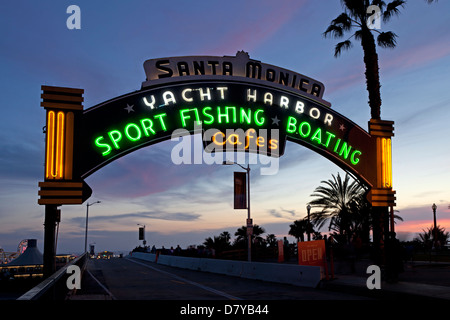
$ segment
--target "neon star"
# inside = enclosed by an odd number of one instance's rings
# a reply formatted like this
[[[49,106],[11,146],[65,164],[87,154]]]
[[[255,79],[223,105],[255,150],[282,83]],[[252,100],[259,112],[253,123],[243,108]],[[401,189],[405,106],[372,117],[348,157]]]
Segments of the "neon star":
[[[339,128],[339,130],[344,131],[346,130],[346,126],[345,128],[344,124],[341,124]]]
[[[275,117],[270,119],[272,119],[272,124],[276,124],[278,126],[280,121],[277,117],[276,115]]]
[[[135,105],[131,105],[131,106],[127,104],[127,107],[125,108],[123,108],[129,112],[127,113],[134,112],[133,108],[134,106]]]

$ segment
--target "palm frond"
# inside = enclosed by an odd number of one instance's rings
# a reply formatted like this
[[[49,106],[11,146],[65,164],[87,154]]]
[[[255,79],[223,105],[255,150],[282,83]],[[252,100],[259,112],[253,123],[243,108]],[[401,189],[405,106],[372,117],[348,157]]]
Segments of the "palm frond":
[[[380,47],[387,48],[394,48],[396,45],[396,39],[397,35],[395,33],[388,31],[390,32],[383,32],[379,34],[377,38],[377,42]]]
[[[406,2],[402,0],[394,0],[387,5],[386,8],[383,13],[383,21],[386,22],[392,17],[392,16],[397,15],[400,13],[399,7],[404,7],[404,5]]]
[[[350,40],[346,40],[346,41],[341,42],[336,45],[335,48],[335,52],[334,56],[336,57],[340,56],[341,52],[343,49],[346,50],[350,49],[352,45]]]
[[[326,29],[326,30],[323,34],[325,38],[329,35],[330,35],[334,38],[339,38],[343,36],[344,32],[343,28],[339,26],[332,24]]]
[[[343,7],[349,11],[351,17],[353,17],[358,20],[362,22],[365,22],[366,10],[368,6],[368,1],[354,0],[341,0],[341,3]]]
[[[386,6],[386,3],[384,1],[380,0],[373,0],[371,4],[371,5],[375,5],[379,7],[382,12]]]
[[[338,26],[342,28],[343,31],[347,31],[351,29],[352,23],[352,21],[350,17],[345,13],[341,13],[336,19],[332,20],[332,25]]]

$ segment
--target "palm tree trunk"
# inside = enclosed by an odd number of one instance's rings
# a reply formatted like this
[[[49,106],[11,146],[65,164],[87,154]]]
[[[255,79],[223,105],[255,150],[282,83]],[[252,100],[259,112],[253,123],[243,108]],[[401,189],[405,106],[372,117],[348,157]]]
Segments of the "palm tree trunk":
[[[371,32],[367,27],[363,26],[362,31],[361,43],[363,48],[364,54],[364,61],[366,70],[365,73],[366,81],[366,85],[369,95],[369,105],[371,109],[371,118],[374,119],[379,120],[381,116],[381,103],[380,84],[379,75],[378,56],[376,51],[375,40]]]

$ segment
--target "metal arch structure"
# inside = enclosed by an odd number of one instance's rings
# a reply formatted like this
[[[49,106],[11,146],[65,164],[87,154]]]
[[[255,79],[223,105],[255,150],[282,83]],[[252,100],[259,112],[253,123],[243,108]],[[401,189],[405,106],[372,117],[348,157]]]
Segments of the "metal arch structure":
[[[54,243],[55,225],[59,218],[59,207],[63,205],[81,204],[90,197],[92,190],[83,180],[106,165],[133,151],[170,139],[175,132],[186,134],[202,133],[206,151],[226,150],[252,152],[278,157],[283,155],[286,141],[292,141],[308,148],[328,159],[360,181],[368,190],[367,198],[373,207],[386,208],[395,206],[395,192],[392,188],[391,138],[394,130],[394,122],[370,119],[367,131],[331,108],[331,104],[323,99],[325,88],[321,82],[296,72],[251,59],[246,52],[239,52],[234,56],[201,56],[175,57],[147,60],[144,64],[146,79],[139,90],[109,100],[87,109],[83,107],[83,89],[42,86],[41,105],[46,111],[46,141],[44,181],[39,183],[39,204],[46,206],[45,235],[44,243]],[[44,274],[47,257],[50,247],[44,251]]]

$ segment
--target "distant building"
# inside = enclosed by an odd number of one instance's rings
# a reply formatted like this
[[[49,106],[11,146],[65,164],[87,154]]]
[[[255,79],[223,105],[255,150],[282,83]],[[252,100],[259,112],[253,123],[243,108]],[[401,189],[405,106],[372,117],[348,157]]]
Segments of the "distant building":
[[[28,239],[27,247],[25,251],[20,255],[16,258],[10,262],[0,267],[0,279],[22,278],[26,278],[30,277],[34,278],[39,277],[43,277],[43,256],[37,247],[37,239]],[[75,257],[67,253],[67,255],[56,255],[56,268],[63,266],[72,260]]]
[[[111,259],[114,255],[114,253],[109,251],[103,251],[98,253],[97,254],[97,259]]]

